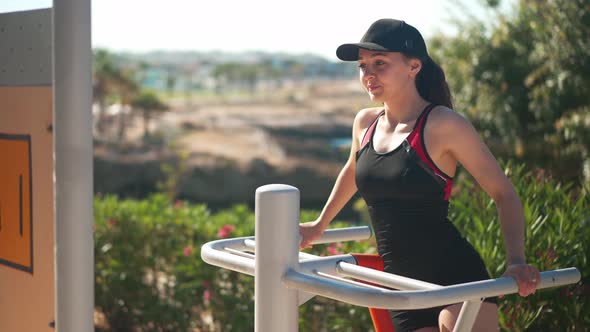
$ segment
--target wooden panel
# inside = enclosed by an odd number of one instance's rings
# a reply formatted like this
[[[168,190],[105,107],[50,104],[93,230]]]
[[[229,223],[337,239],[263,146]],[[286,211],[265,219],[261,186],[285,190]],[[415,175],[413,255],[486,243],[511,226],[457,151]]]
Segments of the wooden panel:
[[[54,214],[53,189],[53,149],[52,118],[53,100],[51,87],[0,87],[0,170],[0,198],[2,223],[0,233],[0,309],[0,331],[39,332],[55,332],[50,324],[54,319]]]

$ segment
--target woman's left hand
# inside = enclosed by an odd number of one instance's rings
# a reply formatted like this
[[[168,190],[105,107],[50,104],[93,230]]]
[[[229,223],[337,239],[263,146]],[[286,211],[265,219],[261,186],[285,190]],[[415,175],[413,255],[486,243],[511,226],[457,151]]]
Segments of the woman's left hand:
[[[518,285],[519,293],[521,296],[525,297],[531,294],[534,294],[539,285],[541,281],[540,274],[537,268],[534,266],[526,264],[513,264],[509,265],[506,271],[501,277],[513,277],[516,281]]]

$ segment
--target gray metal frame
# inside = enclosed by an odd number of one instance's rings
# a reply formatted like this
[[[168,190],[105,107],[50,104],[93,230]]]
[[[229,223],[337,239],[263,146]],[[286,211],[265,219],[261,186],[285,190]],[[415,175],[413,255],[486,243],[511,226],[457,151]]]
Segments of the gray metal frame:
[[[55,249],[56,329],[61,332],[89,332],[94,330],[93,318],[94,308],[93,197],[93,149],[91,123],[92,81],[91,18],[90,0],[55,0],[53,8],[53,57],[54,117],[55,209]]]
[[[212,241],[202,246],[201,253],[202,259],[210,264],[255,276],[256,332],[285,331],[290,332],[297,331],[297,320],[292,318],[296,301],[300,305],[315,294],[360,306],[388,309],[420,309],[464,302],[453,332],[466,332],[471,330],[482,302],[487,297],[517,293],[518,287],[513,278],[505,277],[448,286],[442,286],[354,265],[357,261],[350,255],[320,257],[299,252],[297,247],[299,194],[296,188],[283,185],[269,185],[258,188],[256,199],[256,240],[252,237]],[[542,272],[539,289],[566,285],[578,282],[582,276],[576,267],[558,270]],[[365,226],[326,231],[316,243],[325,243],[369,238],[370,232]],[[399,289],[395,291],[350,280],[345,277]],[[251,251],[255,249],[255,255],[238,255],[239,251]],[[280,315],[281,311],[291,315],[287,321]],[[288,288],[299,292],[287,292]],[[257,322],[264,321],[264,325]]]

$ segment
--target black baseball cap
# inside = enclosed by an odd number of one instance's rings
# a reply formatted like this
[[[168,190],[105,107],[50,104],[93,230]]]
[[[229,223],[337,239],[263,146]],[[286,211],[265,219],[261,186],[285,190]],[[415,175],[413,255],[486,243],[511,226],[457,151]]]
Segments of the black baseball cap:
[[[346,61],[358,61],[359,48],[373,51],[394,52],[399,52],[417,57],[423,59],[428,57],[425,41],[417,29],[404,21],[392,19],[380,19],[373,23],[369,28],[359,43],[344,44],[338,47],[336,54],[339,59]]]

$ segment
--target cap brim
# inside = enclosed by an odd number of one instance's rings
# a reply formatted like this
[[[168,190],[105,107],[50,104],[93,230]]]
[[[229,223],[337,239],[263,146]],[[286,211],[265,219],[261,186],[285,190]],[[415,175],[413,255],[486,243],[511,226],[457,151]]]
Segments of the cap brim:
[[[389,52],[391,51],[379,45],[374,43],[365,42],[363,43],[343,44],[337,48],[336,53],[338,58],[344,61],[357,61],[358,59],[359,49],[364,49],[374,51],[380,51]]]

